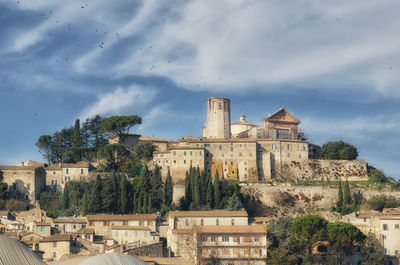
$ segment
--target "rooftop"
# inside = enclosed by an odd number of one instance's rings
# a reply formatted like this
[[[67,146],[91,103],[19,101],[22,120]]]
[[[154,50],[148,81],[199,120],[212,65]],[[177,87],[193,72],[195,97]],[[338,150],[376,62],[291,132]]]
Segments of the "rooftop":
[[[51,242],[66,241],[70,241],[71,239],[71,235],[67,234],[62,234],[58,235],[54,235],[47,237],[44,238],[39,240],[39,242],[43,243],[46,242]]]
[[[216,211],[173,211],[169,212],[169,218],[180,217],[248,217],[248,215],[246,211],[228,211],[218,210]]]
[[[87,222],[85,217],[60,217],[52,220],[53,223],[85,223]]]
[[[115,225],[111,226],[111,229],[114,230],[150,230],[148,231],[152,230],[148,227],[142,226],[120,226]]]
[[[197,226],[195,230],[199,233],[206,234],[266,234],[266,226],[264,225],[241,225],[237,226]]]
[[[157,219],[157,215],[153,214],[128,214],[124,215],[104,214],[97,214],[95,215],[87,215],[86,218],[89,221],[120,221],[139,220],[155,220]]]

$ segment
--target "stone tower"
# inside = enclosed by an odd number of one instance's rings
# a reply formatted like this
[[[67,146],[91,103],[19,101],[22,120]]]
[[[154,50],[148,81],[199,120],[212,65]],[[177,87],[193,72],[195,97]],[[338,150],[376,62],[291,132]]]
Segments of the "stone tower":
[[[211,97],[207,99],[207,119],[206,124],[203,128],[203,137],[206,138],[222,139],[231,137],[230,124],[230,99],[222,98]]]

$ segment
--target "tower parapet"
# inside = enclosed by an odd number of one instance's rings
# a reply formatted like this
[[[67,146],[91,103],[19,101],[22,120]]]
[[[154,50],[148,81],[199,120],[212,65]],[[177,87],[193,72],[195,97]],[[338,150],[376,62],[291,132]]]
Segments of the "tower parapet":
[[[231,137],[230,123],[230,99],[224,98],[211,97],[207,99],[207,119],[206,124],[203,128],[203,137],[206,138],[222,139],[226,139]]]

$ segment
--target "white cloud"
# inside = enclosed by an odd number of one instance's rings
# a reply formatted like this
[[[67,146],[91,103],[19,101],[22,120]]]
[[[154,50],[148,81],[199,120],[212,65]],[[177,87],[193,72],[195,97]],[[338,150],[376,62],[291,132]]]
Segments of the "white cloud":
[[[120,87],[111,92],[99,95],[97,101],[93,104],[82,111],[80,118],[83,120],[89,117],[92,117],[96,115],[115,115],[120,114],[128,109],[136,112],[140,111],[150,103],[154,97],[156,93],[155,89],[144,88],[137,86],[133,85],[125,89]]]

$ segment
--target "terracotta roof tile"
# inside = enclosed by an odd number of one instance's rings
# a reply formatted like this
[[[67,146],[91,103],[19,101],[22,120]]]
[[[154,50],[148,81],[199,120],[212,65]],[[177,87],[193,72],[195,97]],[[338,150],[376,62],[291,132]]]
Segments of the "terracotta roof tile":
[[[39,242],[43,243],[44,242],[49,242],[66,241],[70,241],[71,239],[71,235],[67,234],[63,234],[59,235],[54,235],[47,237],[44,238],[39,240]]]
[[[148,227],[142,226],[118,226],[114,225],[116,226],[111,226],[111,229],[114,230],[152,230]]]
[[[89,221],[120,221],[139,220],[155,220],[157,219],[157,215],[153,214],[129,214],[123,215],[103,214],[97,214],[95,215],[87,215],[86,218]]]
[[[228,211],[218,210],[216,211],[173,211],[169,212],[169,218],[180,217],[248,217],[248,215],[246,211]]]
[[[264,225],[243,225],[245,226],[239,225],[241,226],[197,226],[195,230],[199,233],[206,234],[266,234],[266,226]]]

